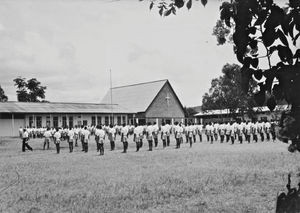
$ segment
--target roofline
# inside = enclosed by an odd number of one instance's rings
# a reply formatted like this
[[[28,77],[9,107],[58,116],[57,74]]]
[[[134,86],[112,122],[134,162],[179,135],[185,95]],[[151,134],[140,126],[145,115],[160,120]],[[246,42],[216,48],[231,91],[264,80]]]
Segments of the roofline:
[[[145,111],[146,112],[147,112],[149,108],[150,108],[154,101],[158,96],[159,94],[162,90],[167,83],[170,87],[172,91],[175,96],[175,97],[179,103],[181,107],[183,113],[185,116],[184,108],[180,100],[174,90],[169,81],[170,80],[166,80],[165,84],[164,84],[156,95],[151,102]]]
[[[117,106],[118,104],[102,103],[87,103],[71,102],[26,102],[12,101],[9,101],[5,102],[0,102],[0,104],[11,103],[20,103],[25,104],[23,103],[27,104],[25,103],[32,104],[79,104],[84,105],[82,104],[87,105],[115,105]]]
[[[138,85],[147,84],[159,82],[164,81],[168,81],[168,79],[160,79],[162,80],[157,80],[153,81],[145,82],[134,84],[120,86],[114,87],[112,87],[112,89],[116,89],[126,87],[137,86]]]

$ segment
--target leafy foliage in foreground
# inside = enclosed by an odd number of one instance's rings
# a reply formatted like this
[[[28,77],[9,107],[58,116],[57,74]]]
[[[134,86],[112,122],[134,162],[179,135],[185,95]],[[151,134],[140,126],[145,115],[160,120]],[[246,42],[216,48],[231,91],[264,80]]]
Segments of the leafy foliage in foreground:
[[[0,102],[7,102],[8,101],[8,97],[6,96],[4,91],[1,86],[0,84]]]

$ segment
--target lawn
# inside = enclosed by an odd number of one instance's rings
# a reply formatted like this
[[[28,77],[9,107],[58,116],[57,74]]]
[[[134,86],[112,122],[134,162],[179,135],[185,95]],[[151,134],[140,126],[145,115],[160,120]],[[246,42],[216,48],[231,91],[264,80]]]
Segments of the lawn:
[[[22,153],[20,138],[0,138],[0,212],[229,212],[274,212],[277,192],[284,190],[287,183],[287,174],[292,173],[292,185],[297,186],[300,170],[300,154],[287,152],[287,144],[279,142],[270,142],[232,145],[219,143],[211,144],[205,142],[193,144],[191,149],[185,142],[181,149],[174,149],[175,143],[171,140],[171,146],[163,150],[161,142],[152,152],[147,151],[147,143],[139,152],[135,152],[135,144],[130,142],[128,154],[122,154],[122,144],[118,141],[116,151],[108,151],[110,144],[106,143],[105,156],[99,156],[95,149],[94,138],[90,141],[88,153],[82,153],[80,147],[76,147],[74,153],[69,153],[66,142],[62,142],[63,147],[60,154],[56,154],[53,143],[50,150],[42,151],[42,139],[31,139],[30,143],[35,151]]]

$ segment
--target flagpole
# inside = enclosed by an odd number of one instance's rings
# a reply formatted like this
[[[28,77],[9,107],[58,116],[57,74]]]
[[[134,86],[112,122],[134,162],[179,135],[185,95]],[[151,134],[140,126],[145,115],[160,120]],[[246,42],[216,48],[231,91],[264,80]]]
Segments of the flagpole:
[[[114,120],[113,113],[113,103],[112,88],[112,73],[110,68],[110,91],[111,95],[110,93],[111,103],[111,124],[113,125]]]

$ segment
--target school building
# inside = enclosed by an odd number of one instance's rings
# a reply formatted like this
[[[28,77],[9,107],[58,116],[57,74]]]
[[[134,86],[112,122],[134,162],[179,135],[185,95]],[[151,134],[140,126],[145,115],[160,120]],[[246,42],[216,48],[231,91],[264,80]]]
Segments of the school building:
[[[67,103],[45,102],[4,102],[0,103],[0,136],[17,136],[20,127],[61,127],[68,126],[72,127],[76,125],[85,125],[94,126],[100,124],[109,124],[111,123],[120,125],[124,123],[129,124],[144,124],[149,121],[160,123],[163,121],[171,123],[175,121],[184,121],[184,109],[181,103],[168,80],[161,80],[119,87],[115,87],[108,91],[106,95],[100,103]],[[112,94],[112,99],[109,95]]]
[[[237,112],[233,113],[229,113],[229,109],[210,110],[198,112],[198,113],[194,115],[195,123],[201,123],[203,124],[211,122],[224,122],[233,121],[237,119],[240,120],[245,120],[252,121],[250,120],[264,121],[279,120],[282,112],[288,110],[289,106],[285,104],[283,105],[277,105],[273,111],[271,112],[268,108],[267,106],[259,107],[255,107],[253,108],[253,112],[254,112],[251,118],[247,115],[248,114],[243,115],[237,111]]]

